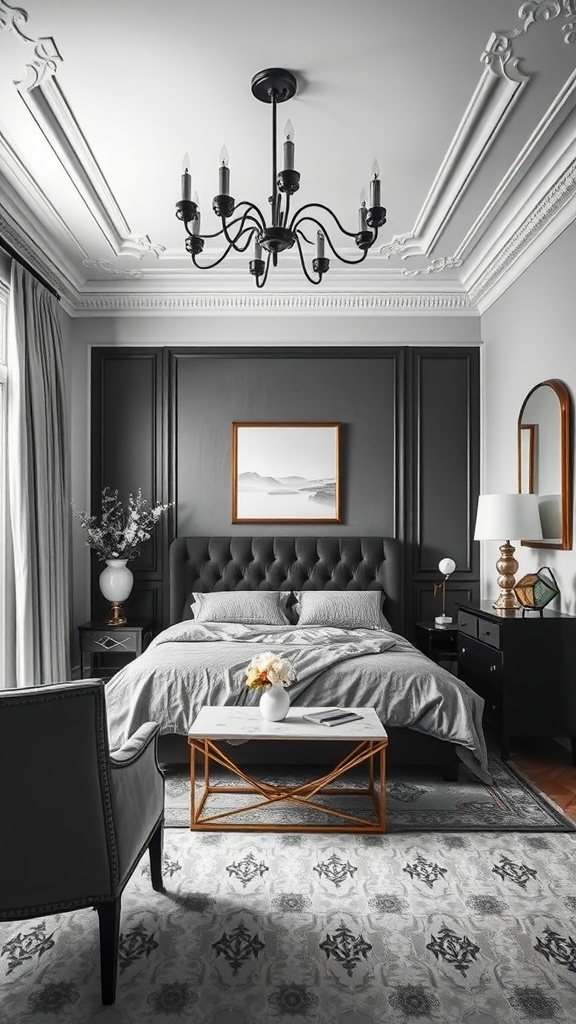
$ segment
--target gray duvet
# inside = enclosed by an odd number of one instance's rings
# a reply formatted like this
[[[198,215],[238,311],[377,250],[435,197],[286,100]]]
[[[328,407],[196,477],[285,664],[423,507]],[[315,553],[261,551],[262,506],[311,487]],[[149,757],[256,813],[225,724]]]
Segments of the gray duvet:
[[[486,747],[482,729],[483,700],[453,675],[428,659],[401,635],[386,631],[327,627],[267,626],[224,623],[200,624],[190,620],[173,625],[158,635],[142,655],[118,672],[105,687],[111,749],[117,749],[144,721],[157,721],[162,734],[187,734],[202,705],[257,703],[260,694],[244,686],[245,669],[254,655],[266,650],[276,651],[293,662],[297,678],[288,689],[294,706],[373,706],[386,727],[408,727],[456,744],[461,759],[488,782]]]

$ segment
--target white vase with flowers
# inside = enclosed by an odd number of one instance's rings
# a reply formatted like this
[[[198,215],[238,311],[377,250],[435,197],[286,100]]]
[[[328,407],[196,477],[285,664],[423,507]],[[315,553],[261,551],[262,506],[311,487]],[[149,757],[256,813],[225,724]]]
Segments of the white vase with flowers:
[[[262,716],[268,721],[280,721],[285,718],[289,710],[291,701],[286,689],[295,678],[294,668],[290,661],[271,651],[267,651],[254,657],[251,661],[246,671],[246,686],[250,689],[257,689],[261,691],[259,705]]]
[[[171,506],[159,502],[152,506],[142,495],[141,488],[134,494],[129,494],[126,506],[121,502],[118,491],[105,487],[102,492],[100,517],[79,511],[73,503],[72,508],[86,534],[86,543],[106,565],[99,578],[99,584],[102,595],[111,603],[111,610],[105,622],[106,626],[124,625],[128,622],[121,606],[131,593],[133,584],[133,574],[126,563],[138,556],[142,544],[151,537],[154,528],[163,513]]]

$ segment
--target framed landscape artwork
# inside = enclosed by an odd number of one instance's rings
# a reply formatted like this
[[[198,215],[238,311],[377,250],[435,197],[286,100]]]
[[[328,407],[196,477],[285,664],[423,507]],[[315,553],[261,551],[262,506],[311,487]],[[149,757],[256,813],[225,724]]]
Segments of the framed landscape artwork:
[[[295,523],[300,522],[341,523],[339,458],[340,448],[340,424],[323,422],[279,422],[270,423],[232,423],[232,523]]]

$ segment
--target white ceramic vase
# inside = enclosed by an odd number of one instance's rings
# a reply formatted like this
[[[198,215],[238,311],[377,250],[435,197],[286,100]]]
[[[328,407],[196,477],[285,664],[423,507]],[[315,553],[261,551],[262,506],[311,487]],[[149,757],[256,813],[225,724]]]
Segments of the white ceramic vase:
[[[282,721],[286,716],[290,707],[290,697],[286,690],[283,686],[270,686],[262,692],[259,704],[261,714],[267,721]]]
[[[132,571],[128,568],[126,559],[107,559],[105,568],[100,575],[99,580],[100,589],[105,599],[109,601],[112,606],[111,613],[105,624],[110,625],[124,625],[127,621],[122,611],[122,602],[128,598],[132,590],[134,580]]]

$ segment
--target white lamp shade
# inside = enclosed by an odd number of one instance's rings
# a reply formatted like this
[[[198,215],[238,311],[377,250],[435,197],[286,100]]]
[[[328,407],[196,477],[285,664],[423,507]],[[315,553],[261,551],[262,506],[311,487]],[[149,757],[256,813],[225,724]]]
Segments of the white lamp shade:
[[[485,494],[479,496],[474,540],[534,540],[543,538],[537,496],[533,494]]]
[[[456,562],[451,558],[448,557],[441,559],[438,565],[440,572],[447,576],[451,575],[455,571],[456,567]]]

